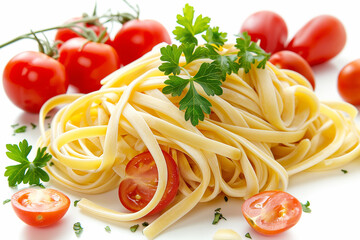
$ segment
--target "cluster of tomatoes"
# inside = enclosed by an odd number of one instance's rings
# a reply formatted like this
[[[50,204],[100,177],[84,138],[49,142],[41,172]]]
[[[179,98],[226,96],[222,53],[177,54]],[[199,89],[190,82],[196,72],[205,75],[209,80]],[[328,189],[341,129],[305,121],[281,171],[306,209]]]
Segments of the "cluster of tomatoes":
[[[333,16],[327,15],[321,15],[312,19],[303,26],[293,37],[289,42],[288,39],[288,29],[286,23],[282,17],[276,13],[269,11],[260,11],[249,16],[244,22],[240,31],[247,31],[254,41],[260,41],[260,46],[266,51],[272,54],[270,60],[275,65],[280,68],[293,70],[305,76],[315,89],[315,79],[312,66],[324,63],[339,54],[344,47],[346,42],[346,33],[345,28],[339,19]],[[360,92],[360,59],[351,62],[342,69],[338,76],[338,91],[341,97],[346,101],[354,105],[360,105],[360,95],[357,93]]]
[[[54,41],[54,46],[48,54],[40,52],[28,51],[20,53],[11,59],[5,67],[3,73],[3,83],[4,89],[10,100],[18,107],[28,112],[37,113],[47,100],[57,95],[66,93],[70,84],[77,92],[88,93],[97,90],[101,87],[100,81],[106,76],[123,66],[137,59],[150,50],[159,43],[164,42],[171,43],[170,36],[164,26],[157,21],[149,19],[141,20],[136,17],[125,21],[112,39],[105,26],[95,16],[90,17],[79,17],[71,19],[58,27],[52,28],[57,30]],[[28,38],[31,34],[24,36]]]

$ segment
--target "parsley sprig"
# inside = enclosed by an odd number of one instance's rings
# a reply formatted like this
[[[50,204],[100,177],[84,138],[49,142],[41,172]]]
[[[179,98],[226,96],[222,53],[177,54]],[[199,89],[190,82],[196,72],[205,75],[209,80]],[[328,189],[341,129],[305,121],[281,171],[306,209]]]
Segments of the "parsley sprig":
[[[32,185],[41,185],[40,180],[44,182],[49,182],[49,175],[42,169],[52,157],[49,153],[45,153],[46,147],[42,148],[38,148],[37,153],[35,158],[31,163],[28,159],[28,156],[32,148],[25,139],[17,145],[15,144],[7,144],[6,146],[7,150],[6,155],[11,159],[19,163],[20,164],[15,165],[7,166],[5,171],[4,176],[8,177],[8,183],[11,188],[21,183]]]
[[[179,103],[179,110],[185,110],[185,119],[191,121],[192,125],[196,126],[199,122],[204,120],[206,114],[210,114],[212,105],[205,95],[209,96],[222,95],[223,91],[221,86],[227,75],[238,72],[240,68],[244,68],[245,73],[249,72],[251,66],[255,64],[259,68],[265,68],[265,65],[270,56],[255,43],[251,41],[250,37],[247,33],[243,33],[237,38],[235,47],[238,51],[226,54],[220,54],[221,50],[227,40],[227,33],[219,31],[219,27],[210,27],[210,18],[201,16],[194,17],[195,10],[191,5],[186,4],[183,10],[183,15],[177,15],[177,22],[180,26],[176,27],[173,33],[181,45],[169,45],[160,49],[162,63],[159,67],[159,70],[169,77],[165,82],[166,86],[162,90],[164,94],[170,94],[174,97],[178,96],[182,97]],[[186,70],[186,66],[199,59],[211,59],[202,63],[197,73],[192,75]],[[199,46],[197,36],[201,34],[205,44]],[[180,60],[183,55],[184,60]],[[187,92],[183,94],[185,88]],[[201,92],[200,87],[205,93]]]

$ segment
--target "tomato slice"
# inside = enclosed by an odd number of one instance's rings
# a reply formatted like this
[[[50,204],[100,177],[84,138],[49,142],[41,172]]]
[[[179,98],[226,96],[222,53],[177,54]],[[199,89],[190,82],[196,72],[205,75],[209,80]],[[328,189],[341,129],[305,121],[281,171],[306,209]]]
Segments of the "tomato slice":
[[[28,188],[19,191],[12,196],[11,201],[13,208],[18,217],[24,222],[32,226],[45,227],[53,224],[60,220],[64,216],[68,209],[70,205],[70,201],[68,197],[64,194],[54,189],[41,189]]]
[[[148,151],[140,154],[131,159],[125,168],[126,176],[121,182],[119,188],[119,198],[124,207],[133,212],[141,210],[150,202],[156,191],[158,183],[158,171],[154,160],[150,152]],[[168,180],[164,195],[158,204],[148,215],[151,215],[159,212],[169,205],[176,195],[179,187],[179,170],[174,160],[167,152],[163,151],[168,171]]]
[[[300,202],[294,197],[288,193],[281,191],[265,191],[257,194],[246,200],[242,206],[242,212],[245,218],[252,228],[258,232],[266,235],[270,235],[277,234],[283,232],[292,227],[298,222],[301,216],[302,212],[302,207]]]

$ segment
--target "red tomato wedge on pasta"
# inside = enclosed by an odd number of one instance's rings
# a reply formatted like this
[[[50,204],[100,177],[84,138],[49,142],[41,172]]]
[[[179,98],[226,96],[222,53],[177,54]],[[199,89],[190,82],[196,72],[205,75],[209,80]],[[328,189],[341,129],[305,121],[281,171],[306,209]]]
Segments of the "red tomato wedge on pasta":
[[[266,235],[270,235],[277,234],[283,232],[292,227],[298,222],[301,216],[302,212],[302,206],[300,202],[294,197],[288,193],[281,191],[265,191],[257,194],[246,200],[242,206],[242,212],[245,218],[251,227],[258,232]]]
[[[150,202],[154,195],[158,184],[158,171],[154,160],[150,152],[147,151],[136,156],[130,160],[125,169],[126,175],[125,179],[122,180],[119,187],[119,197],[121,202],[125,208],[133,212],[141,210]],[[158,204],[148,215],[152,215],[161,211],[169,205],[176,195],[179,187],[179,170],[174,160],[167,152],[163,151],[167,167],[168,175],[168,180],[164,195]]]

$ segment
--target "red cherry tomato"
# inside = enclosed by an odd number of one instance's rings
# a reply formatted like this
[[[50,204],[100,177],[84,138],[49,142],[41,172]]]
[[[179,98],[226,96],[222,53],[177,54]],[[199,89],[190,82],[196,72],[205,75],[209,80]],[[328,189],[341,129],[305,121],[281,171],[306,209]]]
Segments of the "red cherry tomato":
[[[121,181],[119,188],[119,198],[124,207],[131,211],[135,212],[140,210],[146,206],[150,202],[156,191],[158,182],[158,173],[156,165],[151,153],[147,151],[136,156],[126,165],[126,178]],[[176,195],[179,187],[179,173],[177,165],[171,156],[163,150],[163,154],[165,158],[168,172],[168,180],[164,195],[158,204],[148,215],[151,215],[161,211],[167,206],[169,205]]]
[[[270,235],[277,234],[282,232],[294,226],[299,220],[301,216],[302,212],[302,207],[300,202],[294,197],[288,193],[281,191],[265,191],[257,194],[246,200],[242,206],[242,212],[245,218],[252,228],[258,232],[263,234]]]
[[[119,56],[120,60],[123,65],[126,65],[135,60],[139,58],[149,51],[156,45],[163,42],[171,43],[170,35],[162,24],[154,20],[139,20],[135,19],[125,23],[122,27],[117,33],[113,41],[113,46],[116,50]]]
[[[79,91],[83,93],[88,93],[97,90],[101,87],[100,81],[106,76],[118,69],[120,65],[118,55],[112,46],[106,44],[91,42],[83,38],[72,38],[63,44],[59,50],[59,57],[58,61],[62,63],[65,67],[70,84],[78,88]]]
[[[349,63],[341,69],[341,70],[338,76],[338,90],[340,95],[345,101],[350,103],[354,105],[360,105],[360,58]]]
[[[341,52],[345,45],[346,41],[346,32],[344,27],[340,20],[333,16],[325,15],[321,15],[312,19],[299,30],[295,35],[287,46],[287,50],[295,52],[302,56],[311,66],[325,62],[331,59]]]
[[[18,217],[24,222],[32,226],[45,227],[53,224],[60,220],[64,216],[68,209],[70,205],[70,201],[68,197],[64,194],[54,189],[38,189],[30,188],[19,191],[12,196],[11,201],[13,208]]]
[[[311,67],[307,62],[306,60],[296,53],[289,51],[285,50],[274,53],[270,58],[269,61],[277,67],[281,69],[287,69],[295,71],[299,73],[305,77],[310,83],[312,86],[314,90],[315,88],[315,79],[314,74]]]
[[[42,105],[49,99],[57,95],[66,93],[69,83],[66,75],[64,66],[54,59],[40,52],[26,51],[17,55],[10,60],[5,67],[3,73],[3,84],[5,92],[11,101],[18,107],[28,112],[38,113]]]
[[[266,52],[273,53],[284,49],[287,39],[288,35],[288,31],[287,26],[283,18],[278,14],[274,12],[270,11],[259,11],[249,16],[244,22],[241,28],[241,32],[247,32],[251,38],[252,41],[256,42],[260,39],[260,45]]]
[[[61,28],[57,30],[55,37],[55,41],[59,41],[58,47],[60,48],[62,44],[72,38],[81,37],[79,34],[72,30],[72,28]],[[104,31],[106,31],[107,30],[106,29],[103,25],[98,22],[90,23],[78,22],[80,23],[76,23],[76,25],[90,29],[98,36]],[[111,45],[112,41],[107,31],[105,35],[106,40],[105,43]],[[79,20],[82,18],[80,17],[76,17],[71,19],[70,19],[63,24],[66,24]],[[73,29],[79,32],[83,32],[83,30],[79,28],[75,28]]]

